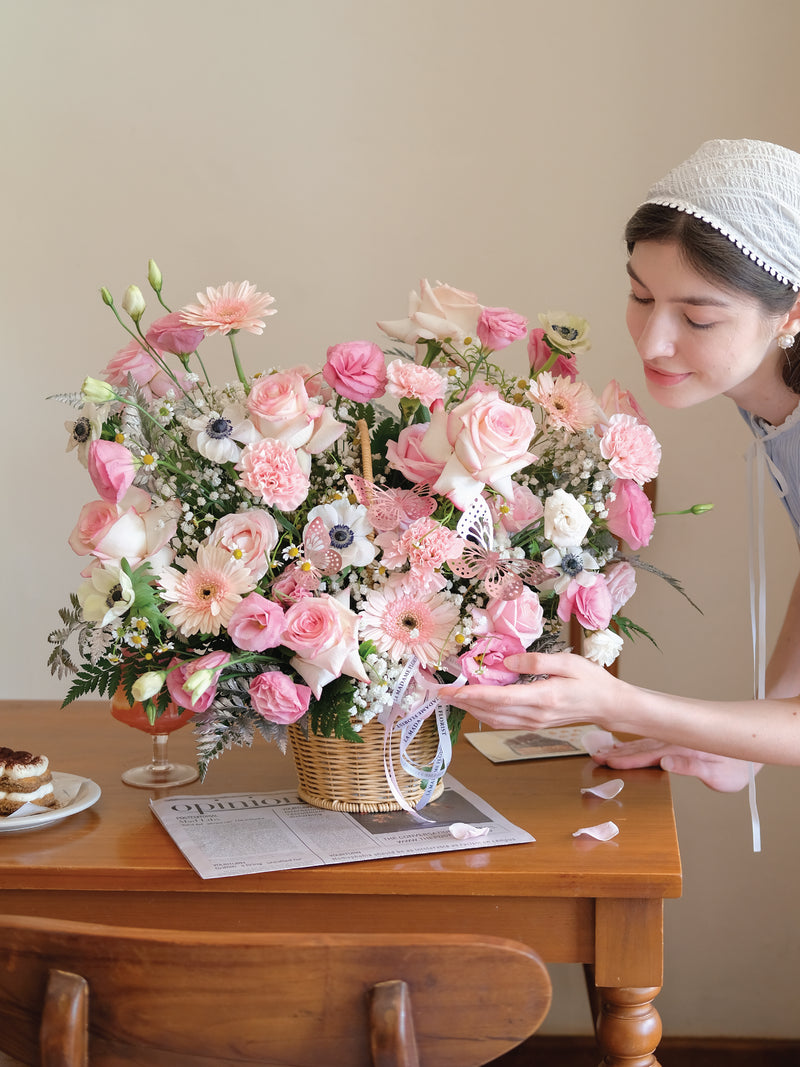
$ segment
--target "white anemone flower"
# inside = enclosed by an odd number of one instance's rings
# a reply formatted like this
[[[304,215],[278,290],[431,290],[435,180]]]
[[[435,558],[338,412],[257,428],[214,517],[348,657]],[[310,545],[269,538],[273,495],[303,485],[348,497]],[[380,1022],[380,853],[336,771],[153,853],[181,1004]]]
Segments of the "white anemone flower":
[[[108,405],[103,405],[99,408],[93,403],[85,403],[80,414],[75,420],[66,421],[64,425],[69,434],[66,452],[77,449],[77,455],[82,465],[86,468],[88,460],[88,450],[91,442],[101,436],[103,422],[108,415]]]
[[[375,532],[369,520],[366,507],[360,504],[352,505],[346,497],[329,503],[313,507],[308,513],[308,522],[319,517],[329,534],[330,547],[341,554],[343,567],[351,566],[358,567],[366,566],[374,560],[377,551],[369,536]]]
[[[105,626],[123,617],[128,611],[133,603],[135,596],[131,580],[116,563],[102,563],[92,569],[89,580],[81,585],[77,592],[78,599],[81,605],[83,617],[86,622],[95,622]]]
[[[542,555],[542,563],[547,567],[556,569],[561,572],[558,577],[546,581],[538,587],[544,591],[554,591],[559,595],[566,590],[571,581],[577,581],[580,586],[590,586],[596,581],[599,564],[593,556],[578,546],[548,548]]]
[[[212,411],[199,417],[186,420],[186,424],[193,432],[190,439],[190,445],[203,456],[217,463],[236,462],[242,450],[240,445],[252,444],[260,439],[260,434],[238,405],[228,405],[221,411]]]

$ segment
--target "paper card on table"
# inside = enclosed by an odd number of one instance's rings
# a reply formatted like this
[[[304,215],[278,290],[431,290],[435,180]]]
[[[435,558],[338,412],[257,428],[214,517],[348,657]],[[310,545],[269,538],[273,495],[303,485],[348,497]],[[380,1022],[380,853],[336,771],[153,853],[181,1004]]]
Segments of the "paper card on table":
[[[494,763],[587,754],[582,742],[583,735],[590,727],[585,725],[529,730],[487,730],[465,734],[466,739],[485,756]]]
[[[211,796],[171,796],[150,800],[151,809],[201,878],[213,878],[369,860],[534,842],[532,835],[511,823],[482,799],[447,774],[443,795],[423,808],[431,824],[421,824],[405,811],[351,813],[314,807],[301,801],[295,792],[245,793]],[[484,832],[479,836],[454,837],[450,827],[459,823]]]

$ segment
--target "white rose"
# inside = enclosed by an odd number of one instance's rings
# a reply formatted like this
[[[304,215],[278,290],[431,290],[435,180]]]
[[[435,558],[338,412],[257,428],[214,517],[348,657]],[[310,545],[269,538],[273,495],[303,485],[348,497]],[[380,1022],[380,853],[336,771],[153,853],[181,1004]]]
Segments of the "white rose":
[[[378,327],[393,338],[409,344],[430,339],[441,341],[448,338],[459,344],[468,336],[474,336],[482,309],[474,294],[440,283],[434,287],[424,278],[420,285],[420,293],[410,292],[408,318],[400,320],[377,322]]]
[[[622,637],[608,629],[595,631],[585,637],[583,645],[583,654],[585,658],[603,667],[609,666],[617,659],[624,643]]]
[[[576,498],[562,489],[557,489],[544,503],[544,536],[555,545],[562,547],[579,546],[591,525],[591,519]]]

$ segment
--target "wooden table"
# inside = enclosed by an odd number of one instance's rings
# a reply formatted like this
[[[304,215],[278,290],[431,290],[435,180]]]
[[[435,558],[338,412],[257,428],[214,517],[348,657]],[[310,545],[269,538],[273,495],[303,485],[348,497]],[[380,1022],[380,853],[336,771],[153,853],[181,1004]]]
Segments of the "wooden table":
[[[598,994],[598,1043],[606,1065],[653,1066],[662,1026],[653,1002],[662,985],[663,899],[681,895],[681,870],[668,775],[653,769],[624,772],[625,789],[611,802],[580,794],[580,788],[618,775],[580,756],[494,765],[462,739],[456,748],[450,772],[509,819],[533,834],[535,843],[207,880],[200,879],[150,812],[148,791],[128,787],[119,780],[122,770],[148,759],[150,738],[111,719],[107,702],[83,701],[61,710],[54,701],[0,702],[0,745],[48,753],[53,768],[89,777],[103,789],[96,806],[39,830],[0,834],[0,907],[4,912],[175,929],[338,931],[444,931],[486,933],[518,939],[533,946],[546,961],[582,963],[593,968]],[[205,781],[172,791],[198,794],[276,790],[296,784],[293,761],[259,739],[252,749],[231,751],[213,764]],[[621,832],[608,844],[571,836],[576,829],[613,818]],[[188,728],[170,736],[171,757],[193,763],[193,732]]]

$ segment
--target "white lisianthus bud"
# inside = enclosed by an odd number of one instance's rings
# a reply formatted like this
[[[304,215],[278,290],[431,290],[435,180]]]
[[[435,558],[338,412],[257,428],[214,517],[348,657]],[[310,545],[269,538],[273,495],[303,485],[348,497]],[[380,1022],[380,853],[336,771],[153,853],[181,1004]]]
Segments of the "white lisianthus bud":
[[[151,671],[139,676],[133,684],[132,689],[132,694],[135,700],[141,703],[151,699],[162,689],[166,676],[166,671]]]
[[[127,288],[121,305],[134,322],[138,322],[141,318],[146,308],[146,304],[143,296],[138,286],[132,284]]]
[[[190,675],[183,684],[183,689],[191,695],[193,704],[204,694],[215,681],[218,673],[217,669],[201,668]]]
[[[87,403],[102,404],[111,402],[117,397],[114,389],[108,382],[90,377],[86,377],[83,382],[81,388],[81,394]]]
[[[148,260],[148,280],[153,290],[157,293],[161,292],[163,282],[162,275],[157,265],[153,259]]]
[[[101,287],[101,296],[104,303],[108,306],[113,307],[114,302],[111,294],[109,290],[105,287]]]
[[[609,629],[592,632],[585,637],[583,644],[583,654],[585,658],[603,667],[609,666],[617,659],[624,644],[623,638]]]

